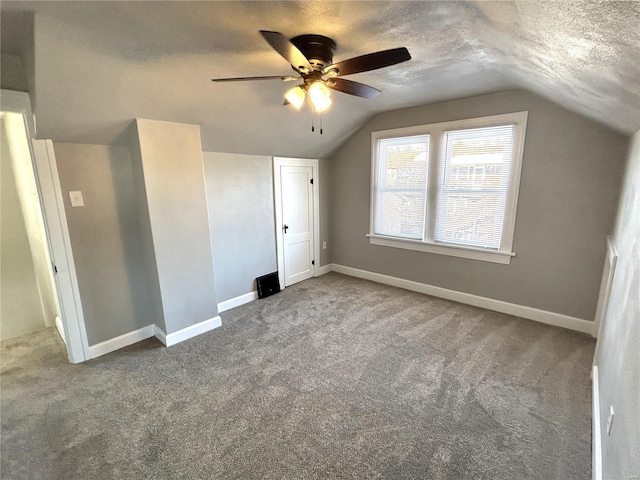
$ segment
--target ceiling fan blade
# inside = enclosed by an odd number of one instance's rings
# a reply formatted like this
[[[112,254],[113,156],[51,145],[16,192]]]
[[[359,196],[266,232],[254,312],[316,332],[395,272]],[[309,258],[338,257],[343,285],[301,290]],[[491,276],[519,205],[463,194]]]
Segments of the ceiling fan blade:
[[[303,73],[311,72],[312,68],[308,60],[300,51],[296,46],[291,43],[289,39],[279,32],[267,31],[261,30],[260,33],[272,47],[297,70]]]
[[[291,81],[300,79],[302,77],[290,76],[254,76],[250,77],[244,77],[222,78],[215,78],[211,80],[214,82],[224,82],[243,81],[264,80],[268,80],[279,79],[283,81]]]
[[[334,90],[364,98],[373,98],[379,95],[382,92],[379,90],[364,84],[340,78],[333,78],[326,81],[326,86]]]
[[[326,74],[335,71],[337,76],[343,76],[382,68],[400,63],[412,59],[406,47],[399,48],[391,49],[368,54],[349,59],[327,66],[322,73]]]

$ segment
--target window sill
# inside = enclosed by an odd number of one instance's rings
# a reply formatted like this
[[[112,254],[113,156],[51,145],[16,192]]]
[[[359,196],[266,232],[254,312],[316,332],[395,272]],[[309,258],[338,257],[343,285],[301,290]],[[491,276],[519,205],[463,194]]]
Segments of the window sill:
[[[488,262],[509,265],[511,257],[515,256],[515,253],[488,250],[455,245],[445,245],[407,239],[403,239],[372,234],[366,234],[369,238],[370,244],[437,254]]]

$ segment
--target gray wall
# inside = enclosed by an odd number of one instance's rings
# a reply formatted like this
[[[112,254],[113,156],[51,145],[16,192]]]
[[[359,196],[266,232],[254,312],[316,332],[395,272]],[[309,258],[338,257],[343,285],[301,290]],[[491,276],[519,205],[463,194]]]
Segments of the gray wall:
[[[277,270],[275,234],[273,170],[272,157],[223,153],[203,152],[213,253],[216,275],[216,291],[220,302],[255,291],[255,277]],[[329,188],[332,163],[328,160],[319,160],[320,216],[319,236],[320,240],[320,265],[331,264],[329,235],[330,195]],[[322,249],[322,241],[327,241],[327,250]]]
[[[589,320],[594,319],[607,235],[613,226],[628,137],[526,92],[513,91],[384,113],[373,119],[339,150],[332,160],[331,184],[332,208],[331,237],[333,263],[339,264]],[[513,249],[517,255],[508,266],[440,255],[370,245],[368,241],[371,161],[371,131],[521,111],[529,113]]]
[[[140,158],[133,156],[134,161],[141,160],[145,192],[161,295],[165,327],[165,333],[169,334],[217,316],[217,305],[202,157],[200,131],[198,126],[142,119],[135,119],[140,149]]]
[[[320,179],[319,186],[320,189],[319,194],[320,198],[319,203],[319,217],[320,261],[319,265],[323,266],[331,264],[331,252],[332,246],[330,241],[331,221],[331,213],[332,199],[330,187],[332,179],[332,167],[333,163],[328,159],[319,159],[319,175]],[[327,242],[327,248],[323,250],[322,246],[323,242]]]
[[[0,156],[0,263],[1,267],[0,290],[0,340],[31,332],[45,326],[27,233],[18,195],[6,131],[2,122],[0,145],[1,149]]]
[[[89,345],[93,345],[146,326],[153,322],[146,289],[146,281],[135,201],[135,189],[129,152],[126,147],[55,143],[54,147],[77,274]],[[68,191],[82,190],[85,207],[71,207]]]
[[[149,208],[145,183],[142,157],[137,126],[134,121],[128,130],[128,136],[131,159],[131,163],[135,188],[136,201],[134,207],[136,212],[139,225],[145,281],[147,289],[149,304],[149,310],[152,315],[154,324],[166,333],[167,329],[165,323],[160,284],[153,240],[153,235],[149,212]]]
[[[603,479],[624,479],[637,477],[640,473],[640,367],[640,131],[633,136],[613,238],[618,254],[618,260],[613,280],[609,304],[600,338],[599,353],[595,362],[598,366],[603,457]],[[606,424],[610,406],[614,407],[615,416],[610,437],[606,433]]]
[[[26,78],[21,57],[14,55],[3,53],[0,56],[0,87],[4,89],[24,92],[28,92],[27,78]]]
[[[216,290],[219,303],[256,290],[255,277],[277,270],[275,232],[272,160],[270,156],[259,156],[204,152],[203,156],[212,246],[216,277]]]
[[[127,147],[55,143],[54,147],[70,234],[89,343],[93,345],[155,323],[168,334],[216,316],[217,308],[198,127],[162,122],[139,120],[131,129],[131,153]],[[85,207],[71,207],[68,191],[82,190]]]

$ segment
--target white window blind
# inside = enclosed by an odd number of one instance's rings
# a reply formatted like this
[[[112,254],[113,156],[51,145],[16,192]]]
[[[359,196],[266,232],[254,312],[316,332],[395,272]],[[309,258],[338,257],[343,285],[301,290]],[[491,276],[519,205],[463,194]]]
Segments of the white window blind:
[[[444,131],[443,146],[441,154],[434,238],[436,242],[457,244],[499,250],[511,171],[514,155],[514,146],[515,124],[450,131]]]
[[[512,250],[515,229],[520,176],[524,154],[528,112],[524,111],[490,116],[397,128],[372,133],[372,179],[370,229],[368,235],[370,244],[436,254],[447,255],[508,265],[515,254]]]
[[[425,213],[427,197],[427,186],[429,147],[429,134],[403,137],[380,139],[377,144],[377,157],[374,186],[374,207],[373,229],[376,234],[412,239],[423,240],[425,229]]]

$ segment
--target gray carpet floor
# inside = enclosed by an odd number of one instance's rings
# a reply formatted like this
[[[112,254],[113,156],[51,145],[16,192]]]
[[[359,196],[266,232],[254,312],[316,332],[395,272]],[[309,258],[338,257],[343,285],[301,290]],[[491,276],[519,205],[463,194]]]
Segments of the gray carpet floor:
[[[595,341],[586,335],[333,273],[297,284],[276,295],[222,313],[223,327],[166,349],[154,338],[80,365],[68,365],[63,345],[53,328],[5,341],[1,347],[1,476],[7,479],[313,479],[317,478],[462,479],[590,479],[590,368]]]

